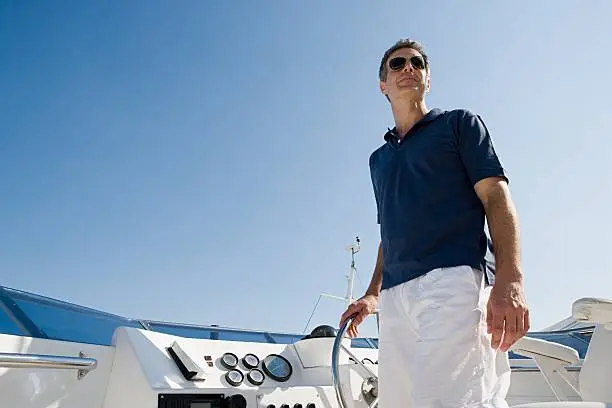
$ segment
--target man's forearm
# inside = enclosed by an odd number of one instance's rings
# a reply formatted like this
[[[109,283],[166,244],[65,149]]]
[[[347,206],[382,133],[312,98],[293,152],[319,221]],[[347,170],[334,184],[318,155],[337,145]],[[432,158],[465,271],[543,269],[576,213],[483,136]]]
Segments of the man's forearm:
[[[505,183],[501,183],[492,189],[485,204],[485,208],[489,229],[494,247],[496,268],[496,276],[502,280],[522,280],[522,275],[520,267],[520,237],[517,212],[511,199],[507,185]]]
[[[378,253],[373,275],[369,286],[366,292],[366,295],[373,295],[378,297],[380,293],[382,284],[382,268],[383,260],[382,245],[380,242],[378,250]]]

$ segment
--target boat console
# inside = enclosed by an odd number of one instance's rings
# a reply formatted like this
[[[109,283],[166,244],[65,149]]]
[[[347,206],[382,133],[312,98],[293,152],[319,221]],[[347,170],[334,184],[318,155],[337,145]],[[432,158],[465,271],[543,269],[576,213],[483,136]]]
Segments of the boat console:
[[[283,408],[311,408],[336,406],[336,396],[331,375],[332,351],[336,337],[334,332],[328,327],[319,327],[308,336],[290,345],[263,344],[204,339],[182,338],[135,328],[119,328],[115,336],[115,358],[109,377],[104,408],[126,408],[136,406],[147,406],[161,408],[239,408],[248,407]],[[361,364],[350,364],[351,355],[376,370],[376,349],[361,349],[340,355],[339,364],[344,369],[343,376],[349,381],[358,382],[356,389],[360,389],[367,375],[351,373],[346,369],[347,365],[358,370]],[[345,338],[342,342],[345,348],[350,349],[350,340]],[[353,395],[366,400],[365,396]]]

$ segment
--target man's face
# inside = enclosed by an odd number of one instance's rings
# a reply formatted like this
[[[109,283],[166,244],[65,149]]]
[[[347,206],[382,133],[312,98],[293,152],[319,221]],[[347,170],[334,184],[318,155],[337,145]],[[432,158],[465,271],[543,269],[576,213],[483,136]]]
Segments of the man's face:
[[[402,48],[392,53],[386,62],[387,66],[387,76],[386,80],[380,82],[380,91],[392,100],[400,98],[409,98],[415,100],[419,100],[423,98],[425,93],[429,91],[429,75],[425,68],[422,55],[417,51],[411,48]]]

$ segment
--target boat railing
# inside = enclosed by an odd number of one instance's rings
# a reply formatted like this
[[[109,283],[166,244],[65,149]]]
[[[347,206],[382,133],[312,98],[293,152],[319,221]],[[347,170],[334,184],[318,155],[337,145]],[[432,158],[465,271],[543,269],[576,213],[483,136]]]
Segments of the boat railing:
[[[78,357],[50,355],[14,353],[0,353],[0,367],[5,368],[33,368],[56,369],[77,369],[77,379],[82,379],[89,371],[94,370],[97,366],[97,360],[92,358],[88,358],[81,352]]]

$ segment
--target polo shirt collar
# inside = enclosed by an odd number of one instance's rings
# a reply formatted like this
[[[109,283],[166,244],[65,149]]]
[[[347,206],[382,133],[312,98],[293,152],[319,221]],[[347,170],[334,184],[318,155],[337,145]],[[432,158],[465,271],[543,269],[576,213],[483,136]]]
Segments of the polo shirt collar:
[[[438,117],[443,114],[443,110],[435,108],[429,111],[422,119],[415,123],[414,127],[415,126],[433,121]],[[391,129],[388,128],[384,136],[384,140],[388,142],[392,140],[399,140],[399,135],[398,137],[396,130],[396,126]]]

